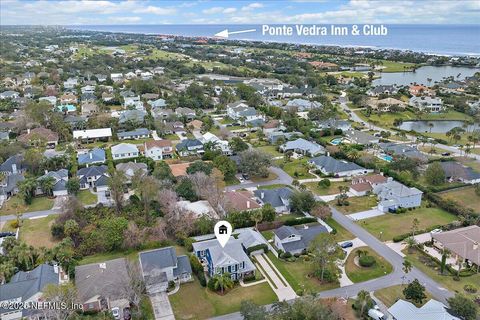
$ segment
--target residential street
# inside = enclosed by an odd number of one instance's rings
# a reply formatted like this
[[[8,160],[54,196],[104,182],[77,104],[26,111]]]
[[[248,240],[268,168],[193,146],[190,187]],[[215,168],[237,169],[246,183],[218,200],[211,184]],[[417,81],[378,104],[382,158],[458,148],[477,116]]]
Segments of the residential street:
[[[269,185],[276,184],[280,184],[291,185],[293,178],[280,168],[271,166],[269,170],[277,175],[277,178],[273,180],[268,181],[258,182],[245,183],[229,186],[224,189],[227,191],[234,191],[232,190],[251,188],[259,186]]]

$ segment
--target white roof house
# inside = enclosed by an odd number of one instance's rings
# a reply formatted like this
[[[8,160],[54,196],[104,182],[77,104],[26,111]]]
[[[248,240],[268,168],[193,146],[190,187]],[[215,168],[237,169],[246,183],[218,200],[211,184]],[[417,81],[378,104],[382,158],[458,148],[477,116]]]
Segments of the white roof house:
[[[188,211],[196,215],[196,217],[200,217],[204,215],[208,216],[212,218],[218,218],[217,214],[208,201],[198,201],[194,202],[186,201],[178,201],[177,204],[178,207]]]
[[[120,159],[133,158],[138,157],[140,154],[139,150],[136,145],[127,143],[121,143],[119,144],[111,147],[112,156],[114,160]]]
[[[460,318],[450,314],[446,306],[440,302],[433,299],[429,300],[426,304],[419,308],[411,303],[404,300],[400,299],[393,305],[387,311],[397,320],[414,320],[418,319],[427,320],[460,320]]]
[[[112,132],[111,128],[101,128],[99,129],[75,130],[73,132],[73,138],[76,139],[89,139],[104,138],[108,138],[112,136]]]

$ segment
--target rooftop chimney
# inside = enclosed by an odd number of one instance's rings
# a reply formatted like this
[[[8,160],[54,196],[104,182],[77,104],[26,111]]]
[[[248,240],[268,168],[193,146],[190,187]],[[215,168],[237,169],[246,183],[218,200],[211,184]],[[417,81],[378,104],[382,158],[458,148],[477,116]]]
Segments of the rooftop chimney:
[[[250,202],[248,199],[246,205],[248,210],[249,208],[250,210]]]
[[[31,131],[29,127],[27,130],[27,134],[30,134],[30,130]]]
[[[264,197],[264,192],[262,190],[261,195],[261,199],[265,198]]]
[[[17,168],[16,164],[12,164],[12,173],[16,174],[17,172]]]
[[[58,266],[59,265],[55,264],[53,265],[54,273],[58,274],[59,271]]]

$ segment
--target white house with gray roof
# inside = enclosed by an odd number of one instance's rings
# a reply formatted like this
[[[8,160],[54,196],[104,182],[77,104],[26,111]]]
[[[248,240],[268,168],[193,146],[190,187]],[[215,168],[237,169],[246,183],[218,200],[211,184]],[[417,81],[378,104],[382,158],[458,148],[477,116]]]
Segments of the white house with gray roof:
[[[243,101],[236,101],[238,102],[231,103],[227,105],[227,116],[234,120],[243,121],[244,123],[254,121],[259,119],[263,120],[263,117],[257,113],[257,112],[254,108],[249,106]]]
[[[291,151],[305,155],[312,156],[316,156],[320,154],[324,154],[325,150],[322,146],[314,142],[309,141],[302,138],[297,139],[292,141],[288,141],[284,144],[280,146],[280,151],[284,152]]]
[[[431,299],[421,307],[419,308],[410,302],[406,301],[402,299],[400,299],[387,310],[395,320],[410,320],[414,319],[431,320],[460,320],[461,318],[455,316],[450,313],[448,308],[442,303],[433,299]]]
[[[317,108],[321,108],[322,106],[321,102],[315,101],[311,101],[304,99],[297,98],[289,101],[287,103],[284,107],[288,109],[293,108],[300,112],[307,111]]]
[[[388,212],[397,210],[399,208],[412,208],[419,207],[421,204],[422,196],[423,192],[418,189],[414,187],[410,188],[396,181],[394,181],[389,177],[387,182],[376,186],[373,188],[373,192],[377,195],[379,200],[378,209],[384,212]]]
[[[210,277],[212,277],[217,274],[229,273],[233,281],[234,280],[238,280],[255,273],[255,267],[246,253],[241,240],[231,237],[223,249],[217,239],[215,239],[193,243],[193,251],[202,264],[205,266]]]
[[[138,157],[140,154],[138,147],[136,145],[127,143],[121,143],[119,144],[111,147],[111,149],[113,160],[118,160]]]
[[[67,187],[66,186],[68,179],[68,170],[66,169],[59,169],[61,170],[53,171],[46,171],[44,175],[38,178],[37,181],[42,181],[40,180],[48,178],[52,178],[54,179],[55,183],[53,187],[53,196],[63,196],[68,195]],[[40,187],[37,187],[36,194],[41,194],[46,193]]]
[[[427,96],[420,96],[422,97],[412,96],[409,101],[409,105],[418,109],[424,111],[435,113],[443,111],[444,109],[443,103],[441,99]]]
[[[327,175],[331,175],[339,177],[347,177],[351,176],[364,175],[370,172],[373,172],[373,170],[364,168],[352,162],[344,160],[339,160],[329,156],[318,156],[320,157],[313,158],[308,161],[310,164],[314,166],[324,174]]]
[[[149,138],[150,134],[150,131],[146,128],[140,128],[130,131],[117,132],[117,136],[119,140],[135,140]]]
[[[292,254],[305,252],[307,249],[310,243],[315,237],[321,233],[328,233],[326,227],[320,224],[310,226],[306,225],[298,227],[287,226],[285,225],[278,228],[274,230],[274,240],[275,246],[279,249]]]
[[[253,192],[256,197],[258,202],[263,205],[268,203],[274,208],[277,213],[290,212],[289,200],[292,194],[293,194],[293,190],[287,187],[271,189],[258,189]]]
[[[173,281],[182,283],[187,282],[192,280],[192,271],[189,259],[186,255],[177,256],[176,252],[174,247],[166,247],[158,249],[141,252],[139,255],[140,265],[147,292],[148,294],[152,294],[166,291],[169,281]]]

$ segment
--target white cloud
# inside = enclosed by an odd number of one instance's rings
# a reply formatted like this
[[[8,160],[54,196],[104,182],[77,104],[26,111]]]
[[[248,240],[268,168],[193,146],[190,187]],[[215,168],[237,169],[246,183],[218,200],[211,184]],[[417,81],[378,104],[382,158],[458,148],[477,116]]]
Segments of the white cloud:
[[[141,17],[136,16],[132,16],[130,17],[109,17],[108,20],[112,22],[123,24],[124,23],[133,23],[138,22],[142,20]]]
[[[255,9],[262,8],[265,6],[261,3],[257,3],[259,2],[255,3],[252,3],[248,5],[241,8],[242,11],[249,11]]]
[[[226,8],[222,7],[211,7],[213,8],[205,9],[202,12],[202,13],[210,15],[217,14],[229,14],[233,13],[237,11],[237,9],[233,7]]]
[[[228,14],[230,14],[236,12],[237,10],[237,9],[232,7],[230,8],[226,8],[223,12],[223,13]]]
[[[152,6],[147,6],[149,7],[141,8],[137,9],[132,12],[137,13],[148,13],[158,15],[170,15],[175,14],[177,10],[174,8],[164,8]]]

